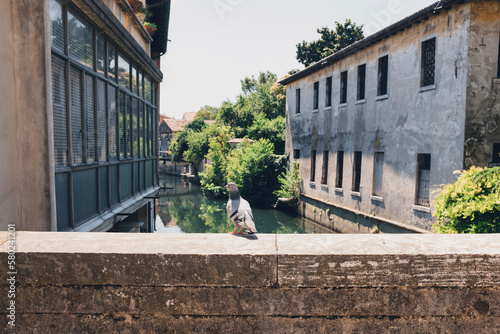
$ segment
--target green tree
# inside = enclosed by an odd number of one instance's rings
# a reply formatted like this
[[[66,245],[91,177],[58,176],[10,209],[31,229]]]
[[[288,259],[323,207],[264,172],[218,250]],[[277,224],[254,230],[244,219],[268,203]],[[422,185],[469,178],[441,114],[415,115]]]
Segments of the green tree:
[[[274,153],[280,155],[284,154],[285,150],[285,128],[286,124],[285,117],[279,116],[273,119],[269,119],[260,114],[250,128],[248,128],[248,138],[253,140],[264,139],[268,139],[274,146]]]
[[[477,167],[472,167],[470,170],[466,171],[452,184],[445,185],[436,198],[434,204],[435,210],[434,215],[437,219],[437,223],[433,227],[435,232],[440,233],[500,233],[500,167],[482,169]]]
[[[316,30],[321,36],[319,40],[310,42],[304,41],[296,45],[297,49],[297,60],[306,66],[306,67],[350,45],[359,40],[365,38],[362,29],[363,25],[359,26],[350,20],[346,20],[344,24],[335,21],[335,30],[331,30],[326,26]]]
[[[206,105],[204,107],[200,108],[195,117],[195,120],[203,120],[201,121],[208,120],[214,120],[217,114],[218,110],[218,108]]]
[[[171,153],[172,151],[172,160],[176,162],[180,162],[184,160],[184,157],[185,152],[189,150],[189,145],[188,138],[191,132],[201,132],[207,125],[201,120],[195,120],[187,124],[184,128],[184,130],[173,139],[170,148]],[[185,160],[189,162],[195,162],[193,161]],[[191,155],[191,153],[188,154]]]
[[[300,173],[299,162],[294,162],[292,169],[288,168],[286,172],[282,173],[278,178],[279,183],[281,184],[281,188],[279,190],[275,191],[275,195],[282,198],[290,199],[294,200],[299,199],[300,195],[301,180]]]

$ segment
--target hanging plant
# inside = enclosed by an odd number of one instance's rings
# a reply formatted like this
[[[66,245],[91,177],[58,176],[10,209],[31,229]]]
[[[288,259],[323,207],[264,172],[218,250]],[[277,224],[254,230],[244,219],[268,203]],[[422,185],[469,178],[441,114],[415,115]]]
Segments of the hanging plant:
[[[148,22],[144,22],[143,24],[145,28],[151,36],[155,33],[157,29],[157,25],[154,23]]]

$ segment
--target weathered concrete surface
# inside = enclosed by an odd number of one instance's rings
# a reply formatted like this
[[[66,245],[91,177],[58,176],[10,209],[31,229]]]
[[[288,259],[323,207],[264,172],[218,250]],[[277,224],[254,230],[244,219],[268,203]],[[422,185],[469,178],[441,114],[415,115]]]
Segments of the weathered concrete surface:
[[[377,332],[392,333],[495,333],[500,329],[500,235],[259,235],[256,240],[228,235],[199,234],[189,235],[138,235],[83,233],[46,233],[22,232],[17,234],[17,262],[16,329],[20,333],[73,332],[118,332],[127,333],[182,332],[217,333],[228,332],[253,333],[373,333]],[[8,328],[6,324],[6,298],[0,298],[1,329]],[[6,290],[6,260],[0,263],[0,289]],[[0,233],[0,252],[5,259],[7,234]]]

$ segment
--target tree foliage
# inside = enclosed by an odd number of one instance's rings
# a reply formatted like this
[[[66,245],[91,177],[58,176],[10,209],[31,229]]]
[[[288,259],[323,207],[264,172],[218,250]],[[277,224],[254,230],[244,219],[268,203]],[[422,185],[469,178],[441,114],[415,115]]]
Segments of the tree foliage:
[[[306,66],[306,67],[332,54],[341,50],[359,40],[365,38],[362,30],[363,26],[359,26],[350,20],[346,20],[344,24],[335,21],[335,30],[330,30],[327,26],[317,29],[317,32],[321,35],[320,39],[311,42],[303,41],[296,45],[297,49],[297,60]]]
[[[215,119],[218,112],[218,108],[206,105],[206,106],[203,107],[196,113],[195,120],[203,120],[201,121],[208,120],[213,120]]]
[[[278,180],[281,186],[280,189],[274,192],[276,196],[283,198],[295,200],[293,199],[299,199],[300,195],[301,181],[299,163],[295,161],[292,167],[293,168],[289,168],[278,177]]]
[[[440,192],[434,203],[437,222],[433,227],[436,233],[500,233],[500,167],[485,169],[474,167],[469,170],[464,172],[455,183],[446,185]]]

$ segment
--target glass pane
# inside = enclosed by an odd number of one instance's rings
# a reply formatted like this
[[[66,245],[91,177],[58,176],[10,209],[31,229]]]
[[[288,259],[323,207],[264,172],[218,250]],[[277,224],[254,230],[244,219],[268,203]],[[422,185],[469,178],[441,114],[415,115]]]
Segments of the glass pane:
[[[59,59],[60,58],[53,57],[52,64],[52,88],[53,110],[54,143],[54,158],[55,166],[67,166],[68,162],[68,142],[67,125],[66,102],[66,91],[65,62]]]
[[[128,95],[126,98],[127,102],[126,113],[126,155],[127,158],[133,157],[132,156],[133,141],[131,129],[132,131],[132,112],[131,99]]]
[[[139,141],[138,137],[139,133],[138,124],[138,101],[135,97],[132,100],[132,120],[133,120],[132,124],[133,146],[133,155],[134,157],[138,157],[140,156],[139,145]]]
[[[130,89],[130,69],[129,64],[120,54],[118,57],[118,67],[119,85],[124,88],[129,89]]]
[[[95,132],[95,106],[94,79],[92,76],[86,75],[86,129],[87,159],[87,163],[91,163],[95,161],[96,157]]]
[[[106,84],[103,80],[98,80],[97,93],[97,116],[98,138],[98,157],[99,161],[107,161],[107,135],[108,133],[107,128],[106,105]]]
[[[138,75],[138,93],[141,98],[144,98],[143,93],[144,92],[143,87],[143,76],[141,72],[139,72]]]
[[[132,83],[132,91],[133,93],[137,93],[137,70],[133,65],[132,70],[132,77],[131,75]]]
[[[141,156],[143,157],[145,156],[144,151],[144,103],[141,101],[139,104],[139,118],[138,122],[139,134],[139,148]]]
[[[72,68],[70,73],[71,95],[71,120],[72,142],[72,146],[73,164],[78,164],[83,163],[83,133],[82,110],[81,84],[80,71],[76,70]]]
[[[109,118],[110,127],[109,131],[110,141],[110,146],[109,150],[110,160],[117,160],[117,142],[118,128],[117,109],[116,88],[110,85],[109,86]]]
[[[108,74],[109,78],[117,80],[116,79],[116,59],[115,50],[113,46],[109,46],[108,49]]]
[[[56,0],[50,0],[50,8],[51,30],[51,39],[52,47],[59,50],[59,51],[64,52],[64,25],[62,15],[62,7]]]
[[[93,168],[88,170],[73,172],[73,186],[74,210],[75,224],[79,225],[89,218],[93,216],[97,213],[97,169]]]
[[[126,96],[125,94],[120,92],[120,111],[119,115],[120,121],[119,145],[120,157],[121,159],[125,158],[126,146],[125,148],[126,142],[126,123],[125,125],[126,117]]]
[[[145,97],[146,101],[151,102],[151,80],[147,77],[145,77],[144,81]]]
[[[68,41],[69,55],[74,58],[82,64],[86,66],[93,67],[93,39],[92,28],[84,23],[68,12]]]
[[[96,68],[98,73],[104,74],[105,72],[105,64],[106,66],[105,57],[105,41],[103,37],[98,35],[97,40],[97,51]]]

